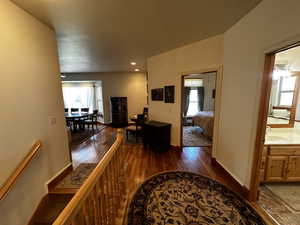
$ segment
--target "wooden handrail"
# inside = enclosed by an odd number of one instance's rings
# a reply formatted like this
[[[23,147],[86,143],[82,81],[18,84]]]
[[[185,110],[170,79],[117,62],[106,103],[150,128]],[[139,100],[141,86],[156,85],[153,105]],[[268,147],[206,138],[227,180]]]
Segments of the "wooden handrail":
[[[82,224],[90,225],[95,224],[108,224],[112,225],[115,224],[113,216],[109,213],[114,213],[118,208],[122,198],[122,194],[125,188],[121,188],[122,179],[123,153],[122,149],[123,137],[122,131],[118,129],[117,139],[104,156],[93,171],[58,217],[52,225],[60,225],[81,224],[79,220],[85,221]]]
[[[32,146],[30,151],[21,162],[10,176],[2,186],[1,185],[0,192],[0,200],[1,200],[7,195],[11,188],[18,178],[19,178],[26,168],[31,161],[36,155],[39,151],[42,145],[42,142],[40,141],[36,141],[33,146]]]

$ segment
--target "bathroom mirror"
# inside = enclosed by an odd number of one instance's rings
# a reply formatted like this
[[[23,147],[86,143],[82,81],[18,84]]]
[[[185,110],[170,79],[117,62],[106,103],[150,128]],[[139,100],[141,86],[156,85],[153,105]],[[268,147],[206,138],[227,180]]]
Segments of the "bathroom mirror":
[[[299,76],[299,72],[289,72],[285,70],[274,70],[272,78],[272,85],[271,89],[269,107],[268,114],[267,125],[274,128],[279,127],[277,128],[290,127],[294,127],[297,106],[298,98]]]

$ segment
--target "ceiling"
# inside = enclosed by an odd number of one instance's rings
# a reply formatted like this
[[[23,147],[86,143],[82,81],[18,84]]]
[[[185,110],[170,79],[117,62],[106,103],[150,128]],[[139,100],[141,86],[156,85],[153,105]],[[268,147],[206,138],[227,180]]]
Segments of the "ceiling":
[[[300,48],[299,46],[277,53],[275,56],[275,64],[278,65],[286,66],[289,70],[294,71],[300,71]]]
[[[229,28],[260,2],[261,0],[149,0],[28,0],[11,0],[15,3],[33,15],[46,24],[54,28],[57,35],[61,72],[69,73],[92,72],[133,71],[134,68],[146,70],[146,59],[153,55],[225,32]],[[133,61],[137,63],[136,68],[129,64]]]

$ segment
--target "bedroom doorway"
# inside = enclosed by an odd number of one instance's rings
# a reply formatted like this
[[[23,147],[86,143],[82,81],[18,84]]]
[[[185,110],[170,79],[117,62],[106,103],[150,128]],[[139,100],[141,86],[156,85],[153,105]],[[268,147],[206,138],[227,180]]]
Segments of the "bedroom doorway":
[[[217,71],[212,72],[188,74],[183,76],[182,81],[182,99],[181,103],[182,109],[181,120],[182,134],[182,138],[181,142],[183,147],[212,147],[213,141],[214,120],[215,104],[216,91]]]

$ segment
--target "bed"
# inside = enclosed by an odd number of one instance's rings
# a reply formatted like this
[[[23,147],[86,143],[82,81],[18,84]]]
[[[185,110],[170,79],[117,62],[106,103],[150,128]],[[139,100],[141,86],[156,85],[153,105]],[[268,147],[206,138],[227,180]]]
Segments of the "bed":
[[[214,112],[210,111],[202,111],[200,112],[199,112],[195,115],[194,115],[192,119],[193,121],[194,126],[198,126],[202,128],[203,132],[203,135],[211,139],[212,139],[213,134],[214,118]]]

